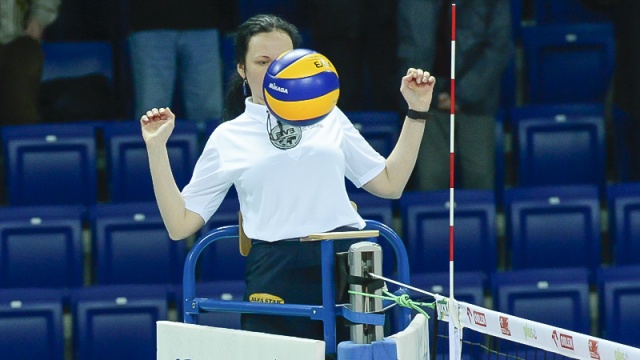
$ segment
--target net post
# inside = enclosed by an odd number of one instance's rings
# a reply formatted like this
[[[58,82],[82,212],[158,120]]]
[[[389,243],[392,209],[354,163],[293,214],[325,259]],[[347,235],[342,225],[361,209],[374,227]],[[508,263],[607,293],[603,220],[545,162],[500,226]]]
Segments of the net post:
[[[352,278],[369,278],[368,273],[382,273],[382,248],[376,243],[363,241],[354,244],[350,247],[348,257],[349,273]],[[384,336],[383,326],[367,324],[353,324],[350,329],[351,341],[357,344],[369,344],[373,342],[382,340]],[[380,312],[383,308],[382,299],[378,298],[367,297],[355,294],[350,294],[351,311],[362,313]],[[379,288],[373,289],[367,285],[355,284],[349,284],[350,290],[362,293],[367,293],[381,296],[383,291]]]

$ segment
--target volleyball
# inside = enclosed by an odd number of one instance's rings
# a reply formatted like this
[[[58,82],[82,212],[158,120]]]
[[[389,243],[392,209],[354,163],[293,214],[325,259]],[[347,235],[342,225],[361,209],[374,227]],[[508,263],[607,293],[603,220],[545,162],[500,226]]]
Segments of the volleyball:
[[[284,123],[295,126],[306,126],[315,124],[327,116],[336,105],[339,97],[339,78],[336,70],[332,63],[324,55],[309,49],[295,49],[281,54],[276,60],[271,63],[265,75],[263,83],[263,94],[265,102],[271,114]]]

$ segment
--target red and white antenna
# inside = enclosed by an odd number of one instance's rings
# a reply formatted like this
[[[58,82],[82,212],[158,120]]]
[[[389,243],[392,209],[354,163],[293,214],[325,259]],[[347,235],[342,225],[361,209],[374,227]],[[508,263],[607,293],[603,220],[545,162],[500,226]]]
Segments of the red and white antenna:
[[[450,92],[450,177],[450,189],[449,212],[449,248],[450,246],[449,256],[450,284],[449,289],[450,298],[453,298],[454,282],[454,203],[454,142],[455,120],[455,57],[456,13],[456,5],[452,3],[451,8],[451,69]]]
[[[454,210],[455,206],[454,195],[454,147],[455,115],[455,57],[456,27],[456,4],[451,4],[451,66],[450,97],[450,188],[449,211],[449,258],[449,304],[448,308],[449,316],[449,349],[450,359],[460,359],[461,355],[461,329],[458,315],[457,306],[454,300]]]

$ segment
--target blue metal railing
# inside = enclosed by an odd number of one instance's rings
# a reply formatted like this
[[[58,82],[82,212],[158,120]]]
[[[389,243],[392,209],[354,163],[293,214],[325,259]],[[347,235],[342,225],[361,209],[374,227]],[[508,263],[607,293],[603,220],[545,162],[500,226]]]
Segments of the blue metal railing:
[[[327,354],[333,354],[337,353],[336,334],[336,316],[343,316],[343,306],[335,303],[335,288],[334,273],[335,265],[334,242],[339,240],[321,240],[322,297],[323,305],[279,304],[270,304],[239,301],[232,301],[198,298],[195,293],[195,282],[196,264],[199,256],[206,247],[215,241],[230,238],[237,239],[239,230],[237,225],[222,227],[212,230],[197,240],[187,256],[184,267],[183,280],[184,323],[196,324],[196,314],[213,311],[222,312],[233,312],[274,315],[299,316],[322,321],[324,326],[324,338]],[[407,254],[404,245],[398,235],[389,227],[379,222],[367,219],[365,230],[378,230],[381,236],[390,243],[395,252],[397,260],[397,281],[408,285],[410,274]],[[398,331],[405,329],[411,321],[409,308],[400,308],[394,320]],[[377,324],[379,315],[372,314],[368,316],[360,316],[364,323]],[[401,288],[395,293],[408,293],[407,289]],[[377,242],[376,238],[371,238],[367,241]]]

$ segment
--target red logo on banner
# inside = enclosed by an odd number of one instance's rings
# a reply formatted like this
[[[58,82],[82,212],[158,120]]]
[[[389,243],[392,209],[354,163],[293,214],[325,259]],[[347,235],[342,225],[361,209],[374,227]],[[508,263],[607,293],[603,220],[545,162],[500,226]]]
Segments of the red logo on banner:
[[[482,312],[473,311],[473,315],[474,321],[476,325],[486,327],[487,325],[486,318],[485,314],[481,313]]]
[[[560,346],[563,348],[569,349],[570,350],[574,350],[574,345],[572,336],[561,333],[558,337],[558,334],[555,329],[552,334],[552,338],[556,346],[556,347]]]
[[[500,326],[502,334],[509,336],[511,336],[511,332],[509,328],[509,320],[507,317],[501,316],[500,315],[499,320]]]
[[[593,359],[600,360],[601,358],[599,354],[598,347],[598,341],[590,339],[588,342],[588,345],[590,356]]]

